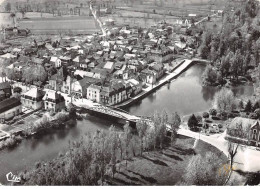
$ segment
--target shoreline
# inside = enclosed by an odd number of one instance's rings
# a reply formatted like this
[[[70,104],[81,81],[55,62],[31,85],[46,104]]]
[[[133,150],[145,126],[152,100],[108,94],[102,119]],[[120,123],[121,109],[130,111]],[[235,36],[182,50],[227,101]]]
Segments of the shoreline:
[[[140,93],[136,96],[127,100],[127,101],[114,105],[112,105],[112,107],[117,108],[123,108],[128,106],[144,98],[148,95],[150,94],[164,85],[177,77],[187,69],[195,63],[208,63],[208,61],[206,60],[194,58],[195,59],[184,59],[180,64],[175,67],[173,71],[158,81],[158,83],[152,86],[147,87],[144,91],[144,88],[141,93]]]

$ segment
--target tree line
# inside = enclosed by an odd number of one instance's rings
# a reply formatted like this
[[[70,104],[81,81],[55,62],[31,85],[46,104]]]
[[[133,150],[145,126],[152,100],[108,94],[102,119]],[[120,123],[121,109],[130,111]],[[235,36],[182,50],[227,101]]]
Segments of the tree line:
[[[130,126],[129,123],[125,124],[122,132],[112,125],[108,131],[98,130],[94,133],[88,133],[78,141],[72,142],[69,143],[69,149],[65,154],[61,154],[54,160],[47,162],[42,162],[36,163],[34,169],[20,173],[21,179],[21,184],[26,185],[103,185],[107,177],[114,177],[115,173],[121,168],[116,164],[125,160],[125,167],[130,159],[136,156],[142,156],[143,152],[161,149],[168,145],[169,138],[167,132],[167,125],[169,124],[173,130],[170,138],[173,145],[177,135],[177,131],[181,122],[180,116],[175,112],[172,117],[171,123],[168,123],[169,120],[167,112],[160,113],[155,113],[149,121],[143,119],[138,122],[135,129]]]
[[[228,10],[228,9],[224,11],[224,15],[222,19],[222,27],[221,31],[217,32],[210,30],[203,32],[200,43],[199,51],[202,58],[207,59],[211,61],[211,65],[207,67],[203,75],[204,83],[207,85],[216,84],[224,84],[223,78],[229,78],[237,82],[239,76],[246,76],[250,67],[259,67],[260,37],[260,14],[259,3],[255,0],[250,0],[245,2],[239,7],[238,7],[233,11]]]

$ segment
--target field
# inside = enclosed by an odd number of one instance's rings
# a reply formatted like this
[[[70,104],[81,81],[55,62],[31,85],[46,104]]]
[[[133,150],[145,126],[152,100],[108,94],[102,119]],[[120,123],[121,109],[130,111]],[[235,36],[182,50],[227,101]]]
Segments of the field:
[[[170,14],[170,12],[172,16],[180,17],[181,16],[185,16],[189,14],[196,14],[200,16],[207,16],[211,11],[212,10],[216,10],[223,9],[226,3],[226,1],[222,0],[217,0],[213,1],[209,0],[175,0],[159,1],[145,0],[140,4],[126,5],[122,4],[120,8],[119,4],[118,8],[126,10],[145,12],[153,13],[154,11],[158,14]]]
[[[28,19],[22,19],[20,14],[18,13],[17,12],[16,21],[18,26],[23,29],[27,28],[30,29],[33,34],[57,34],[61,31],[66,32],[71,32],[74,34],[83,34],[92,33],[98,31],[99,29],[96,25],[92,17],[84,16],[69,16],[55,17],[54,18],[52,14],[44,13],[43,13],[41,18],[41,13],[33,13],[29,12],[24,16]],[[0,23],[6,26],[13,26],[13,21],[10,17],[8,13],[0,13]]]
[[[73,32],[73,34],[84,33],[92,33],[99,30],[99,29],[96,25],[93,19],[88,17],[61,17],[57,18],[37,18],[26,20],[21,20],[19,23],[20,28],[26,28],[30,29],[33,34],[56,34],[60,32],[60,31],[67,32]]]
[[[176,142],[176,145],[172,147],[169,147],[161,151],[156,151],[147,153],[144,153],[142,157],[135,157],[128,162],[127,169],[124,161],[118,165],[117,169],[117,173],[115,174],[115,178],[108,177],[106,180],[109,185],[179,185],[183,184],[182,179],[186,172],[186,168],[190,160],[194,156],[189,149],[193,147],[194,139],[188,138],[180,135]],[[214,147],[207,144],[203,142],[199,142],[196,148],[195,147],[195,152],[203,156],[210,151],[214,153],[223,161],[223,165],[227,162],[227,158],[219,151]]]

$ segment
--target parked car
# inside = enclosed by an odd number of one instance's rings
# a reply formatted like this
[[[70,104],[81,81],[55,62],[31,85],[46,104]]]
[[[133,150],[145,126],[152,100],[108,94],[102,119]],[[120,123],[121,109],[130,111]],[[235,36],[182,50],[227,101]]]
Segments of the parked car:
[[[219,133],[219,129],[218,124],[211,124],[209,128],[209,132],[212,133]]]

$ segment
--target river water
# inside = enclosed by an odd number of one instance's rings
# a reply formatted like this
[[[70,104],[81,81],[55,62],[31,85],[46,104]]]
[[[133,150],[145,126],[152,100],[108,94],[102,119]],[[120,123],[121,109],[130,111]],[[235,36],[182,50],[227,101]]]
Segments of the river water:
[[[108,129],[111,124],[115,125],[118,129],[121,126],[110,121],[90,116],[81,121],[78,121],[76,126],[70,129],[62,130],[37,138],[23,140],[20,145],[13,149],[8,149],[0,151],[0,183],[4,184],[8,184],[5,175],[11,171],[14,175],[22,170],[29,169],[39,161],[46,161],[57,157],[59,153],[67,151],[69,141],[78,140],[87,132],[93,132],[99,129]],[[195,112],[203,111],[207,110],[211,107],[213,99],[217,89],[213,87],[202,87],[201,82],[201,75],[206,65],[196,64],[188,69],[175,80],[159,89],[131,107],[125,109],[131,113],[137,115],[144,115],[148,116],[153,114],[155,110],[160,111],[165,110],[169,113],[176,111],[182,115],[186,115]],[[253,87],[249,85],[237,87],[232,89],[237,96],[246,95],[251,95],[253,92]]]

